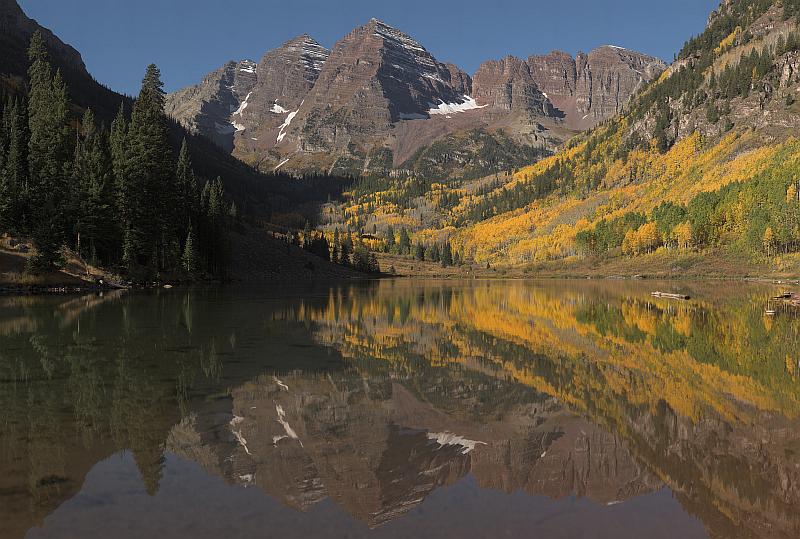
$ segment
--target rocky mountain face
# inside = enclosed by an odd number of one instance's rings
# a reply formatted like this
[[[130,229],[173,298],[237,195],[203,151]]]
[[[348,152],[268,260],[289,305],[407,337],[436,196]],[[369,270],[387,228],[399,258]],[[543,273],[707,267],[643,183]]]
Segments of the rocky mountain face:
[[[666,68],[661,60],[616,47],[603,47],[577,57],[558,52],[523,60],[512,57],[483,63],[473,77],[454,65],[440,62],[414,38],[374,18],[336,43],[330,52],[305,34],[266,54],[250,77],[243,76],[242,63],[230,63],[207,77],[201,84],[169,95],[169,112],[189,129],[206,135],[241,159],[264,169],[323,170],[345,173],[371,173],[398,170],[411,175],[427,169],[440,170],[447,160],[446,173],[452,174],[454,163],[471,170],[480,157],[455,160],[427,151],[423,164],[418,153],[443,137],[478,129],[492,136],[502,130],[502,146],[510,144],[509,152],[530,155],[532,150],[550,151],[578,130],[589,128],[619,112],[634,92]]]
[[[480,108],[468,95],[471,85],[470,77],[454,66],[440,63],[419,43],[409,36],[373,18],[367,25],[356,29],[336,44],[317,81],[282,138],[277,141],[279,155],[290,157],[293,165],[304,168],[322,166],[361,169],[366,159],[386,148],[393,153],[398,139],[391,131],[398,122],[428,119]],[[354,164],[342,167],[341,162]]]
[[[593,50],[588,54],[580,53],[574,58],[565,52],[555,51],[547,55],[529,57],[526,63],[535,84],[543,93],[557,112],[571,128],[580,130],[589,128],[620,113],[635,92],[662,73],[667,66],[662,60],[620,47],[608,45]]]
[[[499,111],[515,112],[523,114],[537,114],[541,116],[554,116],[554,111],[547,98],[538,87],[526,62],[510,56],[502,60],[485,62],[479,68],[474,77],[474,95],[477,101]]]
[[[227,151],[232,152],[234,148],[234,137],[241,125],[236,123],[236,114],[245,98],[256,84],[256,64],[246,60],[239,62],[230,62],[216,71],[206,76],[200,84],[182,90],[175,94],[171,94],[166,104],[167,113],[180,122],[190,131],[202,133]]]
[[[285,43],[280,47],[266,53],[258,64],[249,60],[229,63],[205,77],[202,82],[169,95],[166,101],[166,112],[192,132],[203,134],[231,153],[237,145],[247,147],[246,140],[257,141],[257,133],[276,131],[312,88],[329,54],[328,50],[307,35],[302,35]]]

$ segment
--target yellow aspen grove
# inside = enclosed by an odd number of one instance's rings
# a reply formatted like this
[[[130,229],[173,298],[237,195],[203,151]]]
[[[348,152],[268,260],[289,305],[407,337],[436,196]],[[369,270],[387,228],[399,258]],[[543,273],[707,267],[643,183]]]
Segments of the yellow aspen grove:
[[[794,203],[798,201],[798,191],[796,186],[794,182],[790,184],[787,190],[786,199],[787,203]]]
[[[765,253],[769,256],[772,256],[774,250],[775,244],[775,236],[772,227],[768,226],[765,231],[763,238],[763,245]]]
[[[638,254],[639,250],[638,241],[638,235],[635,231],[631,230],[626,233],[623,241],[622,246],[623,253],[630,256],[634,256]]]
[[[676,226],[674,233],[675,239],[679,249],[684,250],[691,249],[693,236],[691,224],[687,221]]]
[[[638,231],[640,251],[648,253],[654,251],[661,243],[661,238],[655,223],[651,222],[641,226]]]

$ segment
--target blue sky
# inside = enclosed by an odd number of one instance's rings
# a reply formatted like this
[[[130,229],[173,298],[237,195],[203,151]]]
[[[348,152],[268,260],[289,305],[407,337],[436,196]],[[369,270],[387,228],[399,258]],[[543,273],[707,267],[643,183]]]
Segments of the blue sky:
[[[268,50],[301,33],[308,33],[328,48],[355,27],[375,16],[415,37],[441,61],[451,61],[472,74],[482,61],[511,54],[523,57],[558,49],[573,53],[610,43],[662,57],[669,62],[687,38],[702,31],[709,12],[718,5],[718,0],[671,0],[663,3],[638,0],[394,0],[104,0],[18,0],[25,11],[80,51],[92,75],[119,92],[136,94],[145,66],[153,61],[160,66],[168,92],[193,83],[228,60],[248,58],[257,60]]]

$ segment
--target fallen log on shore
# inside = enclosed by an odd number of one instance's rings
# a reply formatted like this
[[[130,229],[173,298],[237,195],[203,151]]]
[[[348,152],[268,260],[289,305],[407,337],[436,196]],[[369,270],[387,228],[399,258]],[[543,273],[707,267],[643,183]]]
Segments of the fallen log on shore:
[[[660,292],[657,291],[650,294],[654,297],[681,300],[690,300],[691,298],[689,295],[679,294]]]

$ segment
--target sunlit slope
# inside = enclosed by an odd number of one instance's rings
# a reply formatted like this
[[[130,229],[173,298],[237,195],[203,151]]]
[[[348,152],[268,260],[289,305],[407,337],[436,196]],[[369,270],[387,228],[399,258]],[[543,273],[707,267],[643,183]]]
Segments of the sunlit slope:
[[[672,66],[658,79],[635,96],[623,114],[570,141],[559,153],[526,167],[471,182],[447,177],[431,182],[365,180],[354,189],[341,215],[327,220],[327,224],[365,230],[378,237],[377,247],[390,248],[380,242],[401,227],[412,232],[411,243],[427,246],[449,242],[462,260],[493,266],[517,267],[549,261],[600,261],[632,259],[660,251],[668,257],[716,255],[725,260],[741,259],[769,267],[796,264],[800,247],[800,145],[795,137],[800,126],[800,35],[794,1],[726,0],[711,17],[704,32],[688,41]]]
[[[751,132],[733,132],[716,141],[709,141],[696,132],[676,144],[665,155],[653,150],[635,150],[625,159],[612,159],[619,142],[619,131],[602,142],[609,147],[600,154],[609,157],[599,185],[584,196],[566,196],[554,194],[520,209],[507,212],[455,231],[453,243],[480,261],[514,265],[534,261],[551,260],[582,254],[575,240],[578,233],[631,212],[648,214],[665,201],[685,206],[700,193],[716,191],[729,184],[748,181],[759,176],[785,178],[784,194],[793,177],[799,173],[800,144],[793,138],[777,144],[760,145],[757,136]],[[568,152],[522,170],[515,175],[512,187],[538,182],[538,174],[552,162],[561,159],[570,160],[574,152]],[[576,160],[577,178],[590,178],[598,174],[591,169],[597,166]],[[481,201],[468,199],[463,202],[465,210]],[[586,143],[582,143],[577,149],[586,149]]]

